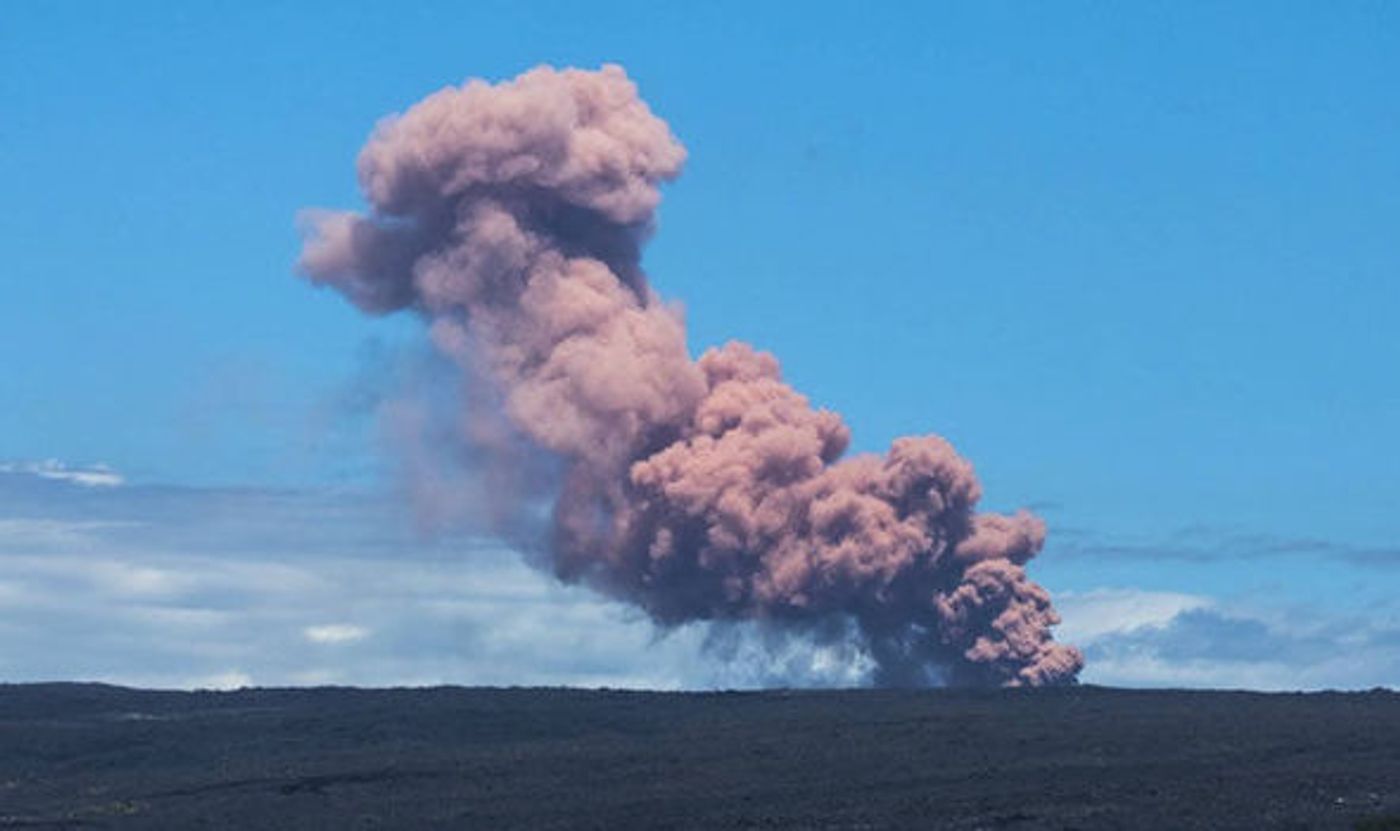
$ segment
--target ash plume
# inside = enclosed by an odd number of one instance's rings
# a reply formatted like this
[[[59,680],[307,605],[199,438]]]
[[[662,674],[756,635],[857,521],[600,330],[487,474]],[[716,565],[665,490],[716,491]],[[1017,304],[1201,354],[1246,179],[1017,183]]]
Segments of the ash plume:
[[[660,624],[753,622],[814,641],[852,638],[872,662],[875,684],[1038,685],[1073,682],[1084,661],[1076,649],[1053,641],[1051,627],[1059,621],[1046,590],[1029,580],[1023,567],[1043,546],[1045,524],[1029,513],[1001,515],[975,512],[981,489],[970,465],[937,435],[899,438],[886,454],[845,457],[850,432],[837,413],[816,408],[782,380],[777,358],[736,341],[690,358],[680,315],[651,291],[640,265],[641,247],[652,231],[661,185],[679,174],[686,152],[617,65],[595,71],[536,69],[495,86],[478,80],[442,90],[379,124],[358,158],[359,178],[370,212],[308,212],[300,271],[314,282],[334,287],[370,315],[409,310],[425,319],[433,345],[475,383],[457,421],[460,437],[496,470],[495,498],[522,503],[538,492],[540,471],[548,469],[551,518],[543,555],[553,573],[634,603]],[[526,511],[518,504],[493,513],[504,526]],[[555,462],[543,468],[533,460],[542,452]]]

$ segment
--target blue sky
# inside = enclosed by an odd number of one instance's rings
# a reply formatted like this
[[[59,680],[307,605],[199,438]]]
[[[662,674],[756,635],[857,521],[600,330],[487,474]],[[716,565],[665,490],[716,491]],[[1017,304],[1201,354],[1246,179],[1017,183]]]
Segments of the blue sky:
[[[819,403],[844,413],[860,450],[880,449],[898,434],[944,434],[978,466],[987,507],[1031,505],[1047,517],[1052,539],[1032,570],[1065,607],[1064,633],[1091,659],[1085,680],[1137,684],[1340,686],[1400,683],[1400,9],[1388,4],[15,4],[0,23],[0,677],[104,677],[138,683],[191,684],[207,678],[303,681],[290,669],[312,659],[269,657],[296,632],[325,679],[637,683],[741,683],[695,632],[661,639],[624,610],[548,584],[486,540],[481,568],[443,555],[451,546],[404,530],[412,524],[388,496],[379,512],[351,510],[365,492],[393,490],[371,410],[356,391],[420,342],[412,320],[371,321],[291,276],[299,244],[293,216],[305,206],[360,205],[352,169],[355,154],[376,119],[470,76],[508,78],[536,64],[622,63],[691,153],[645,260],[657,288],[686,306],[693,348],[741,337],[780,355],[789,380]],[[461,569],[461,598],[495,597],[493,579],[526,587],[506,616],[524,627],[576,612],[593,621],[598,659],[585,669],[568,663],[576,649],[534,654],[517,644],[512,670],[489,658],[511,635],[473,606],[449,627],[431,612],[435,568]],[[353,548],[365,575],[293,595],[302,617],[283,610],[277,572],[255,572],[259,563],[324,575]],[[208,623],[208,649],[169,658],[163,626],[173,608]],[[296,532],[329,502],[353,517],[334,551]],[[366,599],[380,579],[420,580],[389,602]],[[65,475],[109,464],[121,482],[92,484]],[[92,633],[115,632],[121,643],[90,652]]]

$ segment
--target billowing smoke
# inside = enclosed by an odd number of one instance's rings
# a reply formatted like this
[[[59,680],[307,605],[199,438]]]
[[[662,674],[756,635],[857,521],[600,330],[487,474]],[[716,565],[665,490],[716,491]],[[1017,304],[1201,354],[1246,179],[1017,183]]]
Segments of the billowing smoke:
[[[433,344],[473,382],[460,421],[460,440],[480,450],[500,479],[496,497],[524,500],[533,492],[523,472],[541,452],[553,460],[547,562],[556,574],[637,604],[660,624],[751,621],[814,641],[852,638],[873,665],[873,684],[1037,685],[1072,682],[1083,664],[1080,652],[1051,639],[1058,619],[1046,591],[1028,579],[1023,567],[1042,547],[1045,525],[1035,516],[975,513],[981,489],[970,465],[936,435],[896,439],[887,454],[844,457],[850,433],[838,414],[816,408],[782,380],[777,359],[736,341],[691,359],[680,315],[652,292],[640,267],[641,246],[652,231],[660,185],[678,175],[686,154],[663,121],[652,114],[621,67],[595,71],[534,69],[509,82],[446,88],[378,126],[357,160],[369,214],[312,212],[299,269],[313,281],[335,287],[368,314],[410,309],[427,322]]]

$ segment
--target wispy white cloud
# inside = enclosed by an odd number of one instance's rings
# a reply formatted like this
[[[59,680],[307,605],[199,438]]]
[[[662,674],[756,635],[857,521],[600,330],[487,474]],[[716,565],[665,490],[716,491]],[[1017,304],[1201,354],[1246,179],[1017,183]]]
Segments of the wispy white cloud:
[[[370,630],[363,627],[350,624],[324,624],[305,627],[302,633],[309,642],[320,644],[340,644],[351,643],[362,640],[370,635]]]
[[[0,553],[55,549],[71,550],[81,545],[94,542],[105,532],[125,527],[138,526],[138,523],[82,520],[66,520],[18,517],[0,518]]]
[[[119,486],[125,483],[124,477],[108,466],[101,464],[83,467],[70,465],[53,459],[36,462],[12,462],[0,463],[0,473],[25,474],[48,480],[66,482],[86,487],[98,488]]]
[[[1105,561],[1171,561],[1202,564],[1251,560],[1280,561],[1289,559],[1339,562],[1366,567],[1400,567],[1400,547],[1388,542],[1365,544],[1318,535],[1302,536],[1285,536],[1226,526],[1193,525],[1180,528],[1171,533],[1155,537],[1123,537],[1091,533],[1081,529],[1061,529],[1058,533],[1062,540],[1056,547],[1056,556]]]
[[[1056,630],[1057,637],[1076,644],[1090,643],[1108,635],[1127,633],[1146,627],[1164,626],[1182,612],[1211,606],[1214,602],[1207,596],[1127,588],[1101,588],[1082,592],[1068,591],[1057,593],[1055,600],[1064,622]]]

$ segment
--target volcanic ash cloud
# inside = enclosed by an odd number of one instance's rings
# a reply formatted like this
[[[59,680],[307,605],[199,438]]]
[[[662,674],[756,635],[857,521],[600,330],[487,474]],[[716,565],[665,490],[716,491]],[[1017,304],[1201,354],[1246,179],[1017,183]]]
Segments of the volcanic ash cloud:
[[[335,287],[365,312],[378,315],[409,309],[426,321],[433,344],[473,382],[458,423],[461,441],[505,469],[528,453],[552,458],[547,562],[560,579],[585,583],[641,607],[659,624],[754,621],[800,639],[852,639],[871,662],[873,684],[1039,685],[1072,682],[1084,663],[1077,649],[1054,642],[1050,628],[1059,621],[1046,591],[1026,577],[1024,566],[1042,547],[1045,525],[1035,516],[975,513],[981,489],[969,463],[936,435],[899,438],[885,454],[844,457],[850,433],[838,414],[815,408],[782,379],[777,358],[735,341],[691,359],[681,317],[652,292],[640,267],[641,246],[652,229],[662,184],[678,175],[687,154],[618,66],[595,71],[536,69],[495,86],[478,80],[443,90],[379,124],[358,158],[359,182],[371,207],[368,214],[308,211],[300,270],[314,282]],[[530,488],[501,487],[495,496],[525,500]]]

